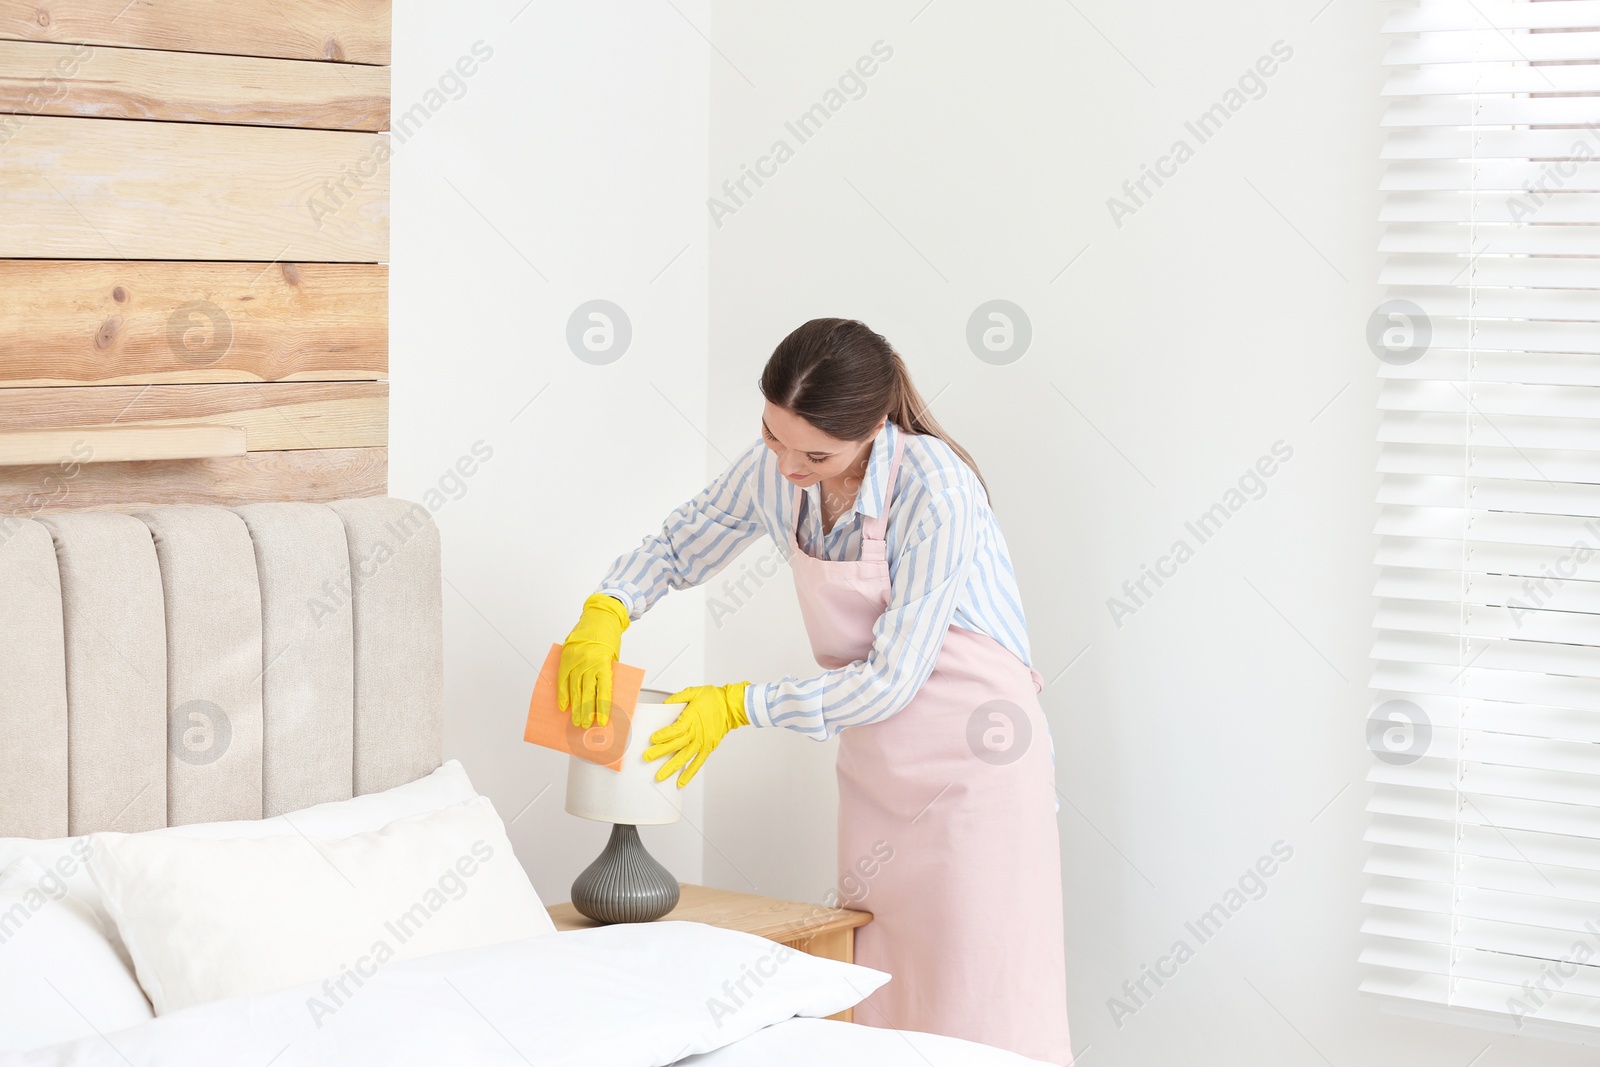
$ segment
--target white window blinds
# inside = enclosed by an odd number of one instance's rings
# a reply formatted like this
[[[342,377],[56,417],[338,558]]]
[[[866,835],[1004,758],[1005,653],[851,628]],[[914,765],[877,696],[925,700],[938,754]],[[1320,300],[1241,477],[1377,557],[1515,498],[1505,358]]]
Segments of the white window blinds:
[[[1373,759],[1361,989],[1391,1009],[1530,1034],[1600,1042],[1600,3],[1569,0],[1426,0],[1389,6],[1386,22],[1382,274],[1386,295],[1368,331],[1381,363],[1381,484],[1373,715],[1368,733]]]

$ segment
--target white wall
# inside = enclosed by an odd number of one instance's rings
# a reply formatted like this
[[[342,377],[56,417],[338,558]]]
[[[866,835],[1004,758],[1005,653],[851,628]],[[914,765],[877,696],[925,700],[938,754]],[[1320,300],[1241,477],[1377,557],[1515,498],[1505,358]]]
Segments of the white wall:
[[[567,900],[572,880],[600,850],[609,828],[564,813],[565,758],[520,740],[530,692],[546,649],[564,638],[608,564],[703,484],[706,356],[706,232],[700,200],[706,182],[708,83],[705,42],[671,6],[543,0],[443,5],[401,0],[395,10],[393,208],[391,299],[391,494],[418,500],[443,479],[446,501],[434,514],[444,542],[447,756],[460,758],[509,823],[513,842],[545,901]],[[674,688],[699,681],[703,673],[699,595],[675,597],[626,633],[626,659],[653,670],[646,683]],[[621,305],[632,323],[632,341],[619,360],[604,366],[583,362],[566,345],[566,323],[575,307],[597,297]],[[641,829],[646,845],[684,881],[701,879],[701,800],[695,795],[682,824]],[[457,83],[449,74],[478,41],[493,54]],[[675,0],[685,16],[706,23],[704,2]],[[474,468],[470,451],[481,440],[493,457]],[[452,468],[464,454],[471,476],[452,481]],[[401,123],[418,102],[420,126]]]
[[[1072,1033],[1085,1067],[1319,1064],[1446,1067],[1588,1063],[1578,1049],[1387,1016],[1358,994],[1363,846],[1375,477],[1375,361],[1362,336],[1378,295],[1379,6],[1230,2],[817,3],[783,7],[719,0],[714,5],[711,193],[785,137],[796,153],[711,235],[711,438],[729,455],[756,433],[756,373],[781,336],[811,316],[859,316],[898,346],[943,423],[975,454],[988,480],[1019,574],[1058,756]],[[739,731],[713,759],[706,872],[717,883],[815,899],[834,884],[833,745]],[[813,671],[784,576],[710,637],[707,668],[716,681]],[[1138,611],[1117,625],[1106,605],[1279,440],[1294,452],[1206,544]],[[1033,322],[1032,347],[1011,366],[984,364],[966,346],[966,318],[982,301],[1016,302]],[[894,56],[804,145],[784,129],[879,39]],[[1185,929],[1280,840],[1293,854],[1205,944]],[[1205,144],[1184,129],[1281,40],[1293,53]],[[1119,228],[1105,202],[1181,138],[1196,150]],[[1195,954],[1119,1028],[1106,1003],[1183,937]]]

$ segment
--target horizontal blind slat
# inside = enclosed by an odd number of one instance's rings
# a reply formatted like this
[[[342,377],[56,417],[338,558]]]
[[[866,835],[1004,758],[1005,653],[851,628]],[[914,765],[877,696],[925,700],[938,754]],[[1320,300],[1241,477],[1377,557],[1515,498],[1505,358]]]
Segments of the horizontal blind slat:
[[[1378,499],[1383,504],[1443,507],[1465,500],[1473,507],[1500,512],[1600,518],[1600,485],[1550,480],[1543,471],[1534,470],[1531,477],[1513,479],[1470,476],[1466,477],[1414,474],[1386,474],[1381,478]],[[1547,480],[1536,480],[1543,474]]]
[[[1386,34],[1449,30],[1467,30],[1488,27],[1507,29],[1542,28],[1600,28],[1600,0],[1549,0],[1536,4],[1487,0],[1429,0],[1417,5],[1399,7],[1388,14],[1381,31]]]
[[[1568,549],[1576,544],[1593,545],[1595,536],[1600,536],[1600,522],[1579,517],[1497,513],[1457,508],[1405,506],[1381,508],[1374,532],[1384,536],[1439,538],[1461,538],[1469,530],[1468,547],[1474,542]]]
[[[1600,227],[1579,225],[1567,226],[1516,225],[1511,223],[1487,223],[1470,226],[1465,223],[1390,223],[1385,226],[1378,250],[1387,253],[1444,253],[1477,257],[1490,255],[1600,256]]]
[[[1600,453],[1593,451],[1499,448],[1475,449],[1467,470],[1474,476],[1498,479],[1545,479],[1558,482],[1579,482],[1600,483]],[[1378,469],[1383,474],[1402,474],[1452,476],[1462,469],[1461,448],[1455,444],[1386,442],[1380,453]],[[1384,440],[1384,429],[1380,423],[1380,440]]]
[[[1472,381],[1513,385],[1540,384],[1600,387],[1600,355],[1589,353],[1519,351],[1478,351],[1455,348],[1431,347],[1418,358],[1405,364],[1386,364],[1379,368],[1380,378],[1450,382]]]
[[[1577,563],[1578,552],[1571,554],[1570,561],[1544,556],[1529,573],[1479,573],[1459,568],[1459,557],[1448,567],[1436,570],[1384,565],[1374,586],[1374,595],[1383,599],[1379,613],[1389,608],[1404,609],[1411,601],[1430,605],[1434,611],[1459,605],[1508,608],[1520,604],[1530,605],[1519,622],[1528,625],[1544,611],[1573,615],[1559,623],[1587,630],[1591,623],[1580,616],[1600,614],[1600,553],[1589,553],[1584,559],[1587,568]]]
[[[1428,97],[1406,97],[1392,100],[1385,109],[1380,125],[1384,128],[1408,128],[1474,126],[1549,125],[1580,126],[1593,120],[1595,101],[1585,96],[1539,97],[1506,95],[1496,96],[1442,94]]]
[[[1385,66],[1439,65],[1461,63],[1537,63],[1541,61],[1600,60],[1600,31],[1581,29],[1559,33],[1519,33],[1489,27],[1468,29],[1429,31],[1391,39],[1383,59]]]
[[[1386,79],[1380,93],[1388,97],[1501,93],[1580,92],[1600,91],[1600,69],[1586,65],[1550,66],[1535,67],[1517,63],[1481,63],[1461,62],[1435,64],[1419,67],[1395,67]]]
[[[1409,381],[1389,379],[1382,384],[1379,396],[1379,409],[1389,411],[1424,411],[1446,413],[1469,413],[1487,416],[1500,415],[1552,416],[1588,420],[1600,418],[1600,388],[1577,386],[1551,386],[1524,384]]]
[[[1457,696],[1489,700],[1525,700],[1582,710],[1600,711],[1600,698],[1592,679],[1547,674],[1539,671],[1490,670],[1433,663],[1418,659],[1380,662],[1373,670],[1369,683],[1374,688],[1422,696]]]
[[[1494,194],[1520,199],[1531,196],[1529,185],[1555,193],[1600,191],[1600,164],[1593,157],[1600,154],[1600,145],[1590,145],[1582,138],[1574,137],[1574,146],[1582,142],[1586,152],[1575,152],[1572,145],[1558,158],[1530,158],[1488,159],[1484,158],[1404,159],[1390,161],[1385,165],[1379,188],[1385,192],[1418,192],[1423,191]]]
[[[1399,815],[1375,814],[1362,840],[1375,844],[1384,844],[1415,849],[1568,867],[1600,874],[1600,852],[1591,840],[1560,834],[1445,822]]]
[[[1440,253],[1394,254],[1387,256],[1378,279],[1384,286],[1407,285],[1538,288],[1600,288],[1600,260],[1519,258],[1508,255],[1483,255],[1456,248],[1449,248]]]
[[[1527,455],[1545,451],[1572,451],[1593,452],[1600,448],[1600,427],[1592,420],[1577,418],[1551,418],[1494,413],[1493,417],[1480,411],[1440,412],[1403,409],[1384,410],[1379,424],[1379,440],[1386,443],[1450,444],[1471,449],[1473,457],[1483,450],[1511,449]],[[1471,459],[1462,459],[1463,466]]]

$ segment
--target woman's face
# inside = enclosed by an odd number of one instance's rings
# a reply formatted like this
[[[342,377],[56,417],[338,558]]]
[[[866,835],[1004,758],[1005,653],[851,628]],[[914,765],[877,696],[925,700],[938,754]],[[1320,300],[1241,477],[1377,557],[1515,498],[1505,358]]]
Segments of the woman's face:
[[[768,401],[763,412],[763,438],[768,448],[776,453],[781,473],[795,484],[804,487],[845,473],[862,455],[871,444],[872,438],[859,441],[846,441],[829,436],[800,416]]]

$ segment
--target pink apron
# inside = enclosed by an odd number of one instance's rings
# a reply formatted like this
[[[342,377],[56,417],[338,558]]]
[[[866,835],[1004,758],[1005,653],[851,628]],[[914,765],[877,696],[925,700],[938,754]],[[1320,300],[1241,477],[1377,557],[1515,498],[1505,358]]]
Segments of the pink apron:
[[[951,626],[930,677],[909,704],[884,720],[839,730],[838,890],[842,904],[873,912],[874,920],[856,931],[855,962],[891,973],[892,979],[855,1008],[855,1022],[979,1041],[1048,1063],[1071,1064],[1066,998],[1059,846],[1048,726],[1037,698],[1041,677],[990,637]],[[865,519],[860,562],[818,560],[801,550],[794,528],[789,533],[796,590],[816,660],[828,670],[868,658],[876,624],[891,599],[884,535],[899,464],[901,435],[897,435],[880,516]]]

